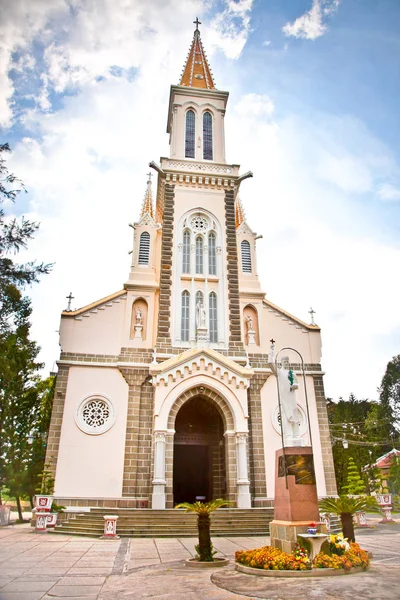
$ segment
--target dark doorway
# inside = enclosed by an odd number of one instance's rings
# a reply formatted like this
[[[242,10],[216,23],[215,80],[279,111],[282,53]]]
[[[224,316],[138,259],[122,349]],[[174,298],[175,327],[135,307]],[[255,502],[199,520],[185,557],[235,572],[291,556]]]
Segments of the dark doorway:
[[[218,410],[212,402],[206,398],[199,396],[187,401],[178,412],[175,424],[174,456],[173,465],[173,486],[174,504],[182,502],[195,502],[197,498],[205,501],[224,496],[226,492],[224,429],[222,419]]]
[[[210,480],[209,457],[209,445],[176,445],[174,451],[174,503],[187,502],[195,502],[197,498],[206,501],[210,500]]]

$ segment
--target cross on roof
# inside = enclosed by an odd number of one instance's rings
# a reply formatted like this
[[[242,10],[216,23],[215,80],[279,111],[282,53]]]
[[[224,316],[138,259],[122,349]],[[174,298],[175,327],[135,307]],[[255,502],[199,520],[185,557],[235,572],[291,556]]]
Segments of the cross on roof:
[[[270,340],[271,344],[275,344],[275,340],[273,338]]]
[[[315,325],[314,316],[315,312],[312,308],[312,306],[309,311],[308,311],[311,316],[311,324],[314,325]]]
[[[72,297],[72,292],[70,292],[70,294],[66,297],[68,300],[68,305],[66,311],[71,311],[71,305],[72,299],[74,299],[73,295]]]
[[[198,20],[198,18],[197,16],[195,21],[192,22],[196,25],[196,32],[198,29],[198,25],[202,23]]]
[[[152,178],[153,174],[154,173],[150,172],[146,175],[148,175],[148,180],[151,181],[151,176]]]

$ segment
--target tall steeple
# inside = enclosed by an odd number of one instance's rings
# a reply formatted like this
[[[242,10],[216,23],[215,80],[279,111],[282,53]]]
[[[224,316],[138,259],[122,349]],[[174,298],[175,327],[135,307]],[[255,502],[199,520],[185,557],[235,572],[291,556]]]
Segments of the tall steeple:
[[[215,84],[212,75],[200,37],[200,32],[198,28],[200,22],[197,17],[195,22],[196,26],[192,43],[180,81],[180,85],[194,88],[207,89],[215,89]]]
[[[235,206],[235,216],[236,228],[240,227],[240,225],[244,222],[245,218],[244,217],[244,213],[241,201],[239,197],[239,196],[236,197]]]

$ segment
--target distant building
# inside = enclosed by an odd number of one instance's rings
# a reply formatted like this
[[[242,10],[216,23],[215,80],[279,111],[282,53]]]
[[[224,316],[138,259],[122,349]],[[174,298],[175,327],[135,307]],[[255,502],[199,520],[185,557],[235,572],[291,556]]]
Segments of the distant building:
[[[400,490],[391,490],[388,482],[391,468],[395,457],[400,457],[400,451],[394,448],[393,449],[380,457],[372,464],[363,468],[364,473],[373,469],[378,469],[380,473],[381,484],[382,490],[388,489],[392,493],[399,493]]]
[[[289,345],[299,351],[304,359],[318,496],[332,495],[337,493],[321,367],[321,339],[318,325],[306,323],[268,301],[257,276],[256,234],[246,221],[238,193],[241,182],[238,165],[226,163],[224,119],[229,93],[216,88],[197,27],[179,85],[171,86],[167,128],[170,139],[170,156],[154,166],[158,174],[154,204],[151,179],[149,175],[142,209],[134,228],[134,239],[131,271],[123,289],[80,309],[62,312],[60,331],[61,352],[46,461],[55,469],[55,494],[61,505],[171,508],[176,502],[224,497],[240,508],[271,506],[274,497],[275,451],[282,445],[278,406],[277,381],[268,358],[272,338],[278,350]],[[290,364],[298,380],[297,399],[298,437],[305,446],[310,444],[304,386],[299,364]],[[306,257],[294,256],[292,266],[282,265],[285,270],[305,268]],[[274,202],[273,198],[257,198],[254,202]]]

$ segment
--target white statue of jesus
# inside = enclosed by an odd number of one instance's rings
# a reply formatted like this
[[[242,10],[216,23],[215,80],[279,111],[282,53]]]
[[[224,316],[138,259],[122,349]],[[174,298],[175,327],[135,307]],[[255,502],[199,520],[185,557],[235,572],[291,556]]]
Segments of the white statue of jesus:
[[[271,363],[271,367],[278,380],[281,409],[281,418],[284,441],[285,446],[299,446],[303,445],[303,440],[299,437],[300,417],[300,413],[297,405],[296,392],[299,386],[297,376],[290,367],[289,358],[286,356],[282,358],[281,365],[277,368],[275,362]]]
[[[196,325],[198,329],[201,328],[205,328],[206,326],[206,312],[203,304],[200,300],[197,302],[196,309]]]

